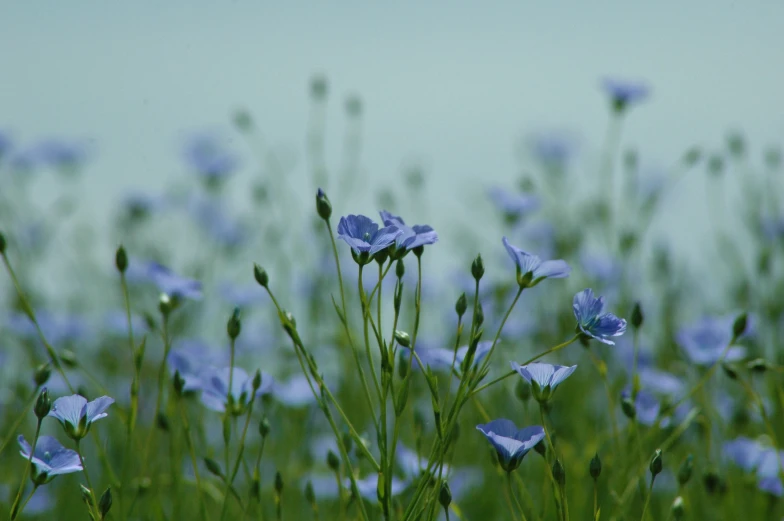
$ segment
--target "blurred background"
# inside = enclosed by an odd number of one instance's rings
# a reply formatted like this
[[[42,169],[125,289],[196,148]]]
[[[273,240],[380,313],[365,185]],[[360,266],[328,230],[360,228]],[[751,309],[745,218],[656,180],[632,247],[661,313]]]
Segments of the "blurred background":
[[[699,1],[631,5],[627,2],[501,2],[481,6],[467,2],[401,3],[371,7],[360,2],[182,2],[120,4],[43,2],[5,2],[0,19],[0,128],[20,152],[44,140],[63,139],[80,145],[85,156],[77,207],[83,221],[103,222],[129,190],[152,193],[192,176],[182,162],[183,148],[195,133],[218,135],[237,154],[239,175],[271,175],[265,154],[273,153],[281,168],[274,175],[287,177],[292,197],[312,212],[312,193],[307,156],[307,135],[314,116],[308,88],[314,75],[323,75],[329,85],[325,113],[325,164],[333,174],[346,164],[346,99],[356,99],[360,106],[358,170],[363,186],[336,213],[373,213],[384,202],[368,195],[403,184],[412,169],[424,173],[427,201],[411,218],[432,223],[449,242],[459,239],[461,231],[443,229],[448,219],[474,221],[476,212],[490,207],[471,203],[486,186],[514,187],[526,168],[525,146],[535,136],[566,136],[574,148],[576,178],[597,168],[609,117],[600,82],[606,76],[646,82],[652,96],[624,120],[621,149],[637,148],[642,169],[653,172],[668,170],[690,146],[699,145],[707,152],[722,147],[728,131],[740,131],[752,144],[750,160],[760,162],[765,144],[780,143],[784,134],[784,109],[779,102],[784,88],[784,70],[777,66],[784,48],[784,3]],[[703,175],[691,173],[669,195],[651,236],[666,234],[674,246],[695,253],[705,250],[707,225]],[[238,135],[231,118],[241,108],[254,117],[256,148]],[[41,204],[61,196],[62,187],[44,178],[34,192]],[[106,259],[121,239],[104,232],[94,243]]]

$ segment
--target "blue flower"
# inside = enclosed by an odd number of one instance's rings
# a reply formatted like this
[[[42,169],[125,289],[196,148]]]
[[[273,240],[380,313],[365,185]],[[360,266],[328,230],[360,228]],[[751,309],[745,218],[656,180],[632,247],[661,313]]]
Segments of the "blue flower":
[[[40,161],[48,166],[61,169],[70,169],[77,168],[86,159],[88,151],[86,147],[82,144],[53,138],[42,141],[35,146],[35,154]]]
[[[516,266],[518,284],[522,287],[533,287],[546,278],[563,278],[568,277],[571,269],[564,260],[553,260],[543,261],[537,256],[526,252],[510,244],[507,238],[503,237],[502,242]]]
[[[0,129],[0,160],[8,152],[12,149],[13,145],[13,141],[9,133]]]
[[[761,460],[761,459],[767,448],[755,440],[742,436],[723,444],[723,451],[728,458],[739,467],[748,472],[755,471]]]
[[[276,382],[272,391],[272,393],[276,400],[289,407],[294,408],[300,408],[315,403],[316,399],[305,375],[300,374],[292,377],[285,382]],[[317,384],[315,389],[319,390]]]
[[[185,382],[185,390],[199,390],[202,376],[212,371],[215,366],[221,366],[229,362],[229,358],[221,352],[211,348],[202,341],[193,339],[183,339],[178,341],[169,353],[167,361],[172,375],[178,371]]]
[[[644,100],[650,95],[650,89],[645,83],[627,81],[610,78],[605,78],[602,82],[602,87],[610,97],[614,109],[620,112],[630,105]]]
[[[500,464],[505,471],[509,472],[518,468],[526,454],[545,437],[544,427],[538,426],[531,426],[518,430],[513,422],[507,419],[498,419],[485,424],[477,425],[477,429],[484,434],[496,450]]]
[[[53,436],[40,436],[37,441],[35,450],[32,456],[33,472],[33,480],[38,486],[49,482],[57,476],[83,470],[78,453],[62,446]],[[21,434],[17,439],[21,449],[20,453],[26,460],[30,460],[32,448]]]
[[[117,310],[106,312],[103,318],[103,329],[106,333],[117,336],[128,336],[128,323],[126,311]],[[148,332],[148,326],[143,317],[136,315],[131,315],[131,323],[134,333],[143,332]]]
[[[626,330],[627,322],[611,313],[603,313],[604,305],[604,297],[595,298],[592,289],[586,289],[574,295],[573,304],[573,310],[579,331],[588,336],[608,345],[615,345],[608,337],[621,336]]]
[[[223,147],[215,135],[204,134],[193,137],[186,145],[184,149],[184,158],[189,167],[208,181],[216,181],[226,177],[234,172],[239,167],[239,160],[234,154]]]
[[[360,215],[349,215],[345,217],[341,217],[337,227],[338,237],[343,240],[351,247],[353,252],[358,255],[363,253],[371,256],[385,249],[394,244],[397,238],[403,232],[396,226],[392,225],[379,229],[378,225],[366,216]]]
[[[541,206],[541,201],[537,196],[525,194],[516,194],[499,187],[493,187],[488,192],[491,199],[501,210],[507,217],[515,219],[537,210]]]
[[[258,284],[248,285],[236,285],[226,282],[219,286],[219,293],[222,299],[228,304],[242,308],[254,306],[267,301],[265,292]]]
[[[636,414],[634,419],[642,425],[649,426],[653,426],[659,418],[659,414],[661,410],[661,402],[652,394],[641,389],[638,393],[634,403]],[[621,393],[622,399],[629,399],[632,393],[627,389]],[[666,421],[662,420],[661,427],[666,428],[669,424],[669,419]]]
[[[762,491],[777,497],[781,497],[784,496],[784,486],[781,481],[777,476],[767,476],[765,477],[761,477],[758,483],[758,488]]]
[[[732,340],[732,321],[723,319],[705,318],[689,326],[681,328],[676,335],[676,341],[685,351],[690,360],[696,365],[710,365],[718,361],[724,351]],[[737,361],[744,358],[746,354],[745,348],[736,346],[729,349],[725,358],[728,362]]]
[[[534,134],[529,137],[528,144],[532,154],[542,163],[548,167],[563,168],[572,157],[574,155],[576,147],[574,139],[563,132],[549,131]]]
[[[469,350],[469,345],[458,348],[456,353],[451,349],[434,347],[414,350],[424,366],[429,366],[433,371],[446,370],[451,370],[453,359],[455,362],[454,369],[459,370]],[[474,354],[473,365],[475,365],[482,361],[488,354],[492,346],[492,341],[484,341],[478,343]],[[407,356],[410,351],[401,351]]]
[[[75,394],[71,396],[56,398],[48,415],[57,419],[63,427],[67,435],[73,439],[78,440],[86,436],[93,422],[108,416],[105,411],[115,400],[107,396],[100,397],[90,402],[81,395]]]
[[[395,226],[403,232],[396,238],[396,248],[408,251],[421,246],[434,244],[438,239],[437,233],[429,225],[415,225],[412,227],[407,226],[401,218],[384,210],[380,212],[381,219],[385,226]]]
[[[210,237],[221,245],[229,248],[238,246],[246,242],[249,237],[246,229],[241,222],[231,217],[219,203],[215,200],[202,197],[193,197],[188,200],[188,212],[198,226]]]
[[[547,402],[551,397],[557,386],[572,374],[576,370],[577,366],[567,366],[553,365],[545,363],[533,363],[522,366],[511,360],[510,364],[511,368],[532,385],[532,389],[535,399],[540,402]]]
[[[225,412],[227,407],[227,399],[229,403],[229,411],[234,415],[240,415],[244,413],[251,400],[258,396],[269,393],[273,389],[274,383],[270,375],[262,374],[261,387],[253,395],[253,377],[248,375],[244,369],[235,366],[231,374],[231,393],[229,389],[230,371],[228,367],[219,369],[215,368],[203,372],[198,380],[189,385],[186,381],[186,390],[202,390],[201,401],[206,407],[217,412]]]
[[[166,206],[168,201],[164,196],[151,195],[139,192],[128,192],[122,199],[122,205],[127,216],[135,219],[146,217],[163,210]]]
[[[153,261],[149,261],[143,268],[147,279],[155,284],[160,291],[171,297],[198,300],[202,299],[202,284],[201,282],[178,275],[165,266]]]

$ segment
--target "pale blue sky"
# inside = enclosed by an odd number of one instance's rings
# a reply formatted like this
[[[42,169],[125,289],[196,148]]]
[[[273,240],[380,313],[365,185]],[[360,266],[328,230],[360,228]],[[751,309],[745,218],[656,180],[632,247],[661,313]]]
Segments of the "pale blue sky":
[[[0,128],[11,130],[20,141],[57,134],[95,140],[95,156],[86,174],[89,211],[101,216],[125,187],[161,187],[172,174],[183,175],[177,148],[186,132],[207,127],[229,129],[228,113],[242,105],[252,110],[267,141],[302,151],[308,113],[307,82],[315,71],[328,75],[332,94],[329,123],[333,144],[329,159],[334,167],[339,163],[343,97],[350,92],[360,93],[365,105],[363,167],[378,181],[398,174],[403,163],[419,157],[431,170],[434,201],[445,201],[457,181],[510,182],[518,172],[513,143],[527,131],[541,127],[569,128],[582,136],[584,150],[596,152],[604,133],[608,113],[597,83],[606,74],[649,80],[653,90],[651,101],[635,110],[625,128],[625,141],[639,145],[650,164],[670,165],[689,145],[719,146],[728,128],[742,128],[756,146],[781,141],[784,134],[784,67],[784,2],[732,2],[709,0],[690,2],[396,2],[394,6],[359,2],[168,1],[164,2],[5,2],[0,9]],[[672,199],[667,225],[689,220],[694,228],[702,213],[700,179],[687,179],[682,193]]]

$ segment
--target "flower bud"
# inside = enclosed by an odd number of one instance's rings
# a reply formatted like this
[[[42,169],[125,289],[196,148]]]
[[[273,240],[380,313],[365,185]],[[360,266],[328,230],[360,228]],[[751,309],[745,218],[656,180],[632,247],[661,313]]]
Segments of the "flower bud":
[[[630,419],[635,419],[636,415],[636,407],[634,403],[630,397],[626,396],[622,398],[621,405],[622,410],[625,415]]]
[[[220,478],[224,477],[223,473],[218,463],[214,460],[210,458],[204,458],[204,462],[207,469],[210,473]]]
[[[403,260],[404,259],[398,259],[396,263],[396,268],[395,270],[396,276],[399,280],[400,279],[404,276],[405,272],[405,266]]]
[[[746,330],[748,320],[747,313],[744,312],[735,319],[733,326],[733,335],[734,339],[738,338],[744,334]]]
[[[259,265],[254,263],[254,270],[253,268],[254,277],[258,284],[266,289],[268,286],[269,278],[267,272]]]
[[[310,93],[312,98],[317,101],[321,101],[325,99],[328,93],[328,83],[326,77],[320,74],[315,76],[311,79],[310,86]]]
[[[37,387],[44,385],[49,379],[51,375],[51,367],[47,362],[46,364],[42,364],[37,367],[34,372],[34,381]]]
[[[471,271],[472,275],[477,282],[482,278],[485,272],[483,261],[481,255],[477,255],[477,256],[472,263],[471,267]]]
[[[338,472],[340,467],[340,461],[337,455],[330,449],[327,454],[327,464],[330,469],[335,472]]]
[[[170,426],[168,419],[165,413],[161,411],[158,414],[156,418],[156,423],[157,427],[165,432],[169,432]]]
[[[589,472],[591,476],[594,480],[598,479],[601,473],[602,465],[601,461],[597,452],[594,457],[590,460],[589,467]]]
[[[283,479],[281,474],[280,471],[277,471],[275,476],[274,487],[277,494],[280,495],[282,492],[284,485]]]
[[[305,484],[304,494],[306,501],[312,506],[310,507],[315,507],[316,503],[315,492],[311,481],[309,480]]]
[[[721,365],[724,372],[729,378],[733,380],[737,380],[738,376],[738,374],[736,370],[733,366],[733,365],[723,362]]]
[[[644,317],[641,308],[640,303],[636,302],[634,305],[631,316],[631,324],[635,329],[639,329],[643,323]]]
[[[257,369],[252,382],[252,385],[254,393],[253,394],[260,389],[262,382],[262,376],[261,371]]]
[[[679,521],[683,518],[685,509],[684,504],[683,498],[681,496],[677,496],[673,502],[671,507],[671,511],[672,517],[674,521]]]
[[[175,392],[178,396],[182,395],[184,388],[185,381],[178,370],[176,370],[173,379],[173,385]]]
[[[565,470],[560,460],[556,458],[552,468],[553,477],[559,486],[564,486],[566,477],[565,476]]]
[[[483,324],[484,320],[484,314],[482,305],[480,301],[477,301],[475,323],[475,327],[478,328]]]
[[[686,485],[690,479],[692,474],[693,468],[693,455],[689,454],[683,462],[680,467],[677,474],[677,479],[680,486],[682,487]]]
[[[112,499],[111,488],[107,488],[101,496],[99,500],[98,508],[102,519],[104,519],[110,510],[112,505]]]
[[[544,439],[540,441],[534,446],[534,450],[543,457],[546,457],[547,447]]]
[[[709,157],[707,165],[708,171],[711,175],[718,177],[723,173],[724,169],[724,159],[720,156],[715,154]]]
[[[439,493],[439,502],[444,509],[448,509],[452,501],[452,494],[448,484],[445,480],[441,485]]]
[[[649,465],[649,469],[653,477],[659,474],[662,470],[663,466],[662,457],[662,453],[661,449],[656,449]]]
[[[235,126],[240,132],[247,133],[252,130],[254,125],[252,117],[250,113],[245,109],[239,109],[234,113],[233,118],[233,122]]]
[[[332,214],[332,205],[324,191],[320,188],[319,188],[316,195],[316,207],[318,215],[324,220],[329,220]]]
[[[0,234],[0,255],[4,255],[7,247],[7,242],[5,237],[1,231]]]
[[[410,335],[403,331],[395,330],[394,335],[396,341],[402,346],[407,348],[410,347],[411,343]]]
[[[703,483],[708,494],[713,495],[721,492],[723,487],[722,479],[718,473],[715,469],[707,469],[703,475]]]
[[[465,293],[462,293],[458,299],[455,305],[455,310],[458,316],[458,317],[462,317],[465,313],[467,309],[467,299]]]
[[[761,358],[756,359],[752,360],[747,363],[747,367],[750,371],[754,373],[761,374],[765,372],[770,368],[770,366],[767,361]]]
[[[687,168],[691,167],[697,163],[702,157],[702,152],[700,148],[696,146],[693,146],[686,151],[683,155],[682,160],[684,164]]]
[[[240,312],[239,308],[235,308],[232,314],[227,323],[227,333],[230,339],[235,340],[239,335],[241,331],[241,325]]]
[[[126,251],[121,244],[116,251],[115,260],[115,265],[117,269],[120,273],[125,273],[128,267],[128,259]]]
[[[530,399],[531,395],[531,384],[527,380],[520,378],[517,382],[515,388],[515,394],[518,399],[524,403]]]
[[[38,397],[36,403],[34,407],[34,411],[36,416],[40,421],[50,413],[51,407],[51,400],[47,388],[43,388]]]
[[[80,490],[82,499],[84,503],[88,505],[90,511],[94,506],[94,499],[91,490],[87,487],[81,484],[80,485]]]
[[[269,420],[265,417],[264,417],[259,424],[259,434],[263,437],[261,438],[265,438],[269,435],[270,431],[270,425]]]

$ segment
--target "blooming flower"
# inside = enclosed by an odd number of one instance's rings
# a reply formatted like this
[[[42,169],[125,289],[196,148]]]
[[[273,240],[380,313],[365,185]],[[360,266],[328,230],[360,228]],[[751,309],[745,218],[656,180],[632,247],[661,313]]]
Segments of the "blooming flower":
[[[487,192],[494,204],[500,208],[507,217],[515,219],[537,210],[540,206],[541,202],[539,198],[533,195],[512,193],[500,187],[494,187]]]
[[[533,156],[546,166],[558,168],[563,168],[575,153],[576,145],[574,138],[565,133],[551,130],[539,132],[530,136],[527,144]]]
[[[526,252],[510,244],[507,238],[503,237],[502,242],[517,268],[517,280],[519,285],[523,287],[533,287],[546,278],[563,278],[568,277],[571,269],[565,261],[561,260],[553,260],[543,261],[537,256]]]
[[[82,471],[83,470],[78,453],[62,446],[53,436],[39,436],[32,456],[33,472],[33,481],[39,485],[47,483],[59,475]],[[30,460],[32,448],[21,434],[17,439],[21,449],[20,453],[26,460]]]
[[[609,340],[608,338],[622,335],[626,330],[627,322],[611,313],[603,313],[604,305],[604,297],[595,298],[592,289],[586,289],[574,295],[573,304],[573,310],[579,331],[588,336],[608,345],[614,345],[614,341]]]
[[[78,440],[86,436],[93,422],[108,416],[106,410],[115,400],[105,395],[90,402],[81,395],[75,394],[56,399],[48,415],[57,419],[63,427],[67,435],[73,439]]]
[[[484,434],[496,450],[501,467],[508,472],[516,469],[521,463],[526,454],[545,437],[544,427],[538,426],[531,426],[518,430],[513,422],[507,419],[498,419],[485,424],[477,425],[477,429]]]
[[[316,399],[305,375],[300,374],[292,377],[288,380],[284,382],[276,382],[272,390],[272,394],[278,401],[291,408],[300,408],[315,403]]]
[[[454,369],[459,370],[469,350],[469,345],[458,348],[456,353],[451,349],[434,347],[414,350],[424,366],[429,366],[433,371],[442,370],[449,370],[454,360]],[[489,352],[492,346],[492,341],[484,341],[478,343],[474,355],[473,364],[475,365],[482,361]],[[408,353],[408,351],[403,351],[403,353]]]
[[[650,95],[650,89],[645,83],[627,81],[610,78],[605,78],[602,82],[602,87],[609,96],[615,110],[620,112],[630,105],[644,100]]]
[[[262,373],[261,387],[253,395],[253,377],[248,375],[244,369],[235,366],[231,373],[231,389],[229,393],[230,368],[213,368],[204,372],[198,380],[192,383],[186,382],[185,390],[202,390],[201,401],[206,407],[217,412],[226,412],[227,400],[231,414],[240,415],[254,398],[270,392],[274,385],[272,377]]]
[[[403,232],[396,238],[396,247],[399,249],[409,250],[426,245],[434,244],[438,239],[437,233],[429,225],[415,225],[411,227],[407,226],[401,218],[390,213],[384,210],[380,212],[381,219],[385,226],[395,226]]]
[[[82,144],[74,142],[70,142],[60,139],[47,139],[37,144],[34,149],[38,160],[44,164],[55,168],[66,169],[71,169],[76,168],[86,159],[88,152],[86,147]]]
[[[215,200],[204,197],[193,197],[188,200],[187,207],[188,212],[196,224],[210,237],[219,244],[228,248],[235,247],[245,242],[249,237],[248,232],[241,222],[229,215],[225,208]]]
[[[533,363],[522,366],[511,360],[510,364],[513,370],[531,384],[534,397],[540,402],[547,402],[558,385],[572,374],[576,370],[577,366],[567,366],[553,365],[545,363]]]
[[[380,228],[377,224],[367,217],[362,215],[349,215],[340,219],[337,230],[338,232],[338,237],[346,242],[356,254],[366,253],[372,256],[393,244],[402,232],[397,226],[393,225]]]
[[[680,329],[676,336],[676,341],[685,351],[690,360],[697,365],[710,365],[718,361],[732,340],[732,322],[727,320],[714,318],[704,318],[693,324]],[[728,350],[724,360],[729,362],[737,361],[745,357],[746,351],[744,347],[735,346]]]

